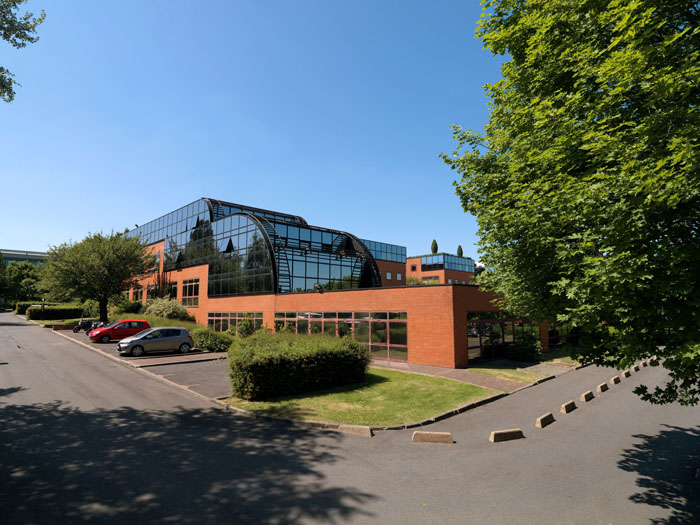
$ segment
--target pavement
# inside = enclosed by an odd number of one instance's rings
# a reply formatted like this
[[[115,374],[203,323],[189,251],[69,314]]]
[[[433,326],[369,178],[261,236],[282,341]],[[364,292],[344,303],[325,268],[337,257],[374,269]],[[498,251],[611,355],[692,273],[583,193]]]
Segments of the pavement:
[[[578,400],[581,394],[610,379],[616,372],[592,365],[420,429],[452,433],[454,444],[412,443],[412,430],[380,431],[372,439],[239,416],[150,373],[155,367],[137,368],[82,346],[14,316],[0,313],[0,504],[4,523],[258,523],[421,523],[538,524],[544,522],[577,524],[700,523],[700,481],[694,476],[700,465],[700,406],[652,405],[641,401],[632,391],[638,384],[661,385],[669,378],[662,367],[645,367],[587,403]],[[487,439],[492,430],[520,427],[526,438],[493,444]],[[534,419],[550,411],[557,420],[545,428],[535,428]],[[567,415],[558,411],[562,403],[576,401],[577,409]],[[184,364],[162,365],[162,371],[184,368]],[[217,360],[191,364],[216,366]]]

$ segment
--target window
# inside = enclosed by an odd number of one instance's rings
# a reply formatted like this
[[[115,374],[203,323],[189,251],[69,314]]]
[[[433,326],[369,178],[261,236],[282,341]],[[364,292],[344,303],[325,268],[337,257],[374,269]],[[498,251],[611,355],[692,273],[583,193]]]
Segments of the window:
[[[462,280],[462,285],[466,285],[466,284],[465,280]]]
[[[387,272],[386,274],[386,278],[388,281],[392,280],[392,274],[391,272]]]
[[[166,288],[164,296],[170,297],[172,299],[176,299],[177,297],[177,282],[171,282],[166,285]]]
[[[208,315],[208,327],[216,331],[229,331],[238,335],[238,326],[241,321],[247,320],[252,323],[255,330],[259,330],[263,325],[263,312],[210,312]]]
[[[452,279],[448,279],[448,284],[452,285],[450,284],[452,284]]]
[[[141,302],[142,300],[142,290],[141,286],[137,285],[134,289],[132,293],[132,301],[137,301]]]
[[[411,265],[411,271],[414,272],[416,271],[417,266],[415,265]]]
[[[363,346],[373,358],[405,361],[408,355],[407,332],[407,312],[387,312],[275,312],[275,331],[280,332],[288,332],[302,334],[321,334],[325,336],[338,337],[349,336]],[[215,327],[210,319],[210,326]]]
[[[199,279],[191,279],[189,280],[184,280],[182,287],[182,305],[189,307],[198,307],[199,285]]]
[[[158,295],[158,289],[157,285],[148,285],[147,288],[147,299],[156,299]]]
[[[397,273],[396,275],[396,279],[397,281],[401,281],[402,279],[402,275],[401,273]]]

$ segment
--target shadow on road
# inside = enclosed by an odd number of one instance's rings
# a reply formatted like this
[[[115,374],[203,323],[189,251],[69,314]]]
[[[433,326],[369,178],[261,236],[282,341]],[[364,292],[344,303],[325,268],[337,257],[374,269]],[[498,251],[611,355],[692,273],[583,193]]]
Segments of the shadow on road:
[[[176,412],[142,411],[126,408],[87,412],[55,402],[22,406],[0,404],[0,471],[3,479],[0,506],[3,510],[3,523],[59,523],[88,521],[126,523],[160,522],[195,523],[243,522],[286,523],[308,520],[334,522],[373,516],[362,508],[377,496],[355,488],[326,486],[321,466],[343,459],[337,454],[339,441],[347,438],[339,434],[315,432],[235,417],[215,409],[200,410],[180,409]]]
[[[633,436],[643,441],[632,448],[625,450],[618,464],[622,470],[639,473],[637,484],[642,491],[630,497],[633,502],[669,509],[673,513],[667,518],[650,521],[655,524],[700,523],[700,499],[698,495],[700,488],[700,482],[694,479],[695,469],[700,467],[700,426],[695,428],[686,428],[664,425],[667,429],[654,436],[644,435]]]

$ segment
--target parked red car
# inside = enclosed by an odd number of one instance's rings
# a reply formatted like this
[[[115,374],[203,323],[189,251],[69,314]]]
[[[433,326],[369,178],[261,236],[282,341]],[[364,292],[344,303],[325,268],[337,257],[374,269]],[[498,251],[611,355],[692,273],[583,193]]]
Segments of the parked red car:
[[[93,330],[89,333],[89,338],[93,341],[98,341],[106,344],[112,340],[120,340],[124,338],[132,336],[142,331],[150,328],[149,322],[143,320],[121,320],[104,327]]]

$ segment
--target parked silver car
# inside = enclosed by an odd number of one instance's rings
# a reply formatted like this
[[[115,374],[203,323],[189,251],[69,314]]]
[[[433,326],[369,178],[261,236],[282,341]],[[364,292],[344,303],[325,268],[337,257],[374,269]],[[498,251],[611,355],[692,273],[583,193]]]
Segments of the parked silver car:
[[[186,329],[178,327],[155,327],[143,331],[133,336],[121,340],[117,346],[117,349],[120,355],[130,354],[137,357],[150,353],[173,351],[177,350],[182,353],[187,353],[193,348],[193,341]]]

